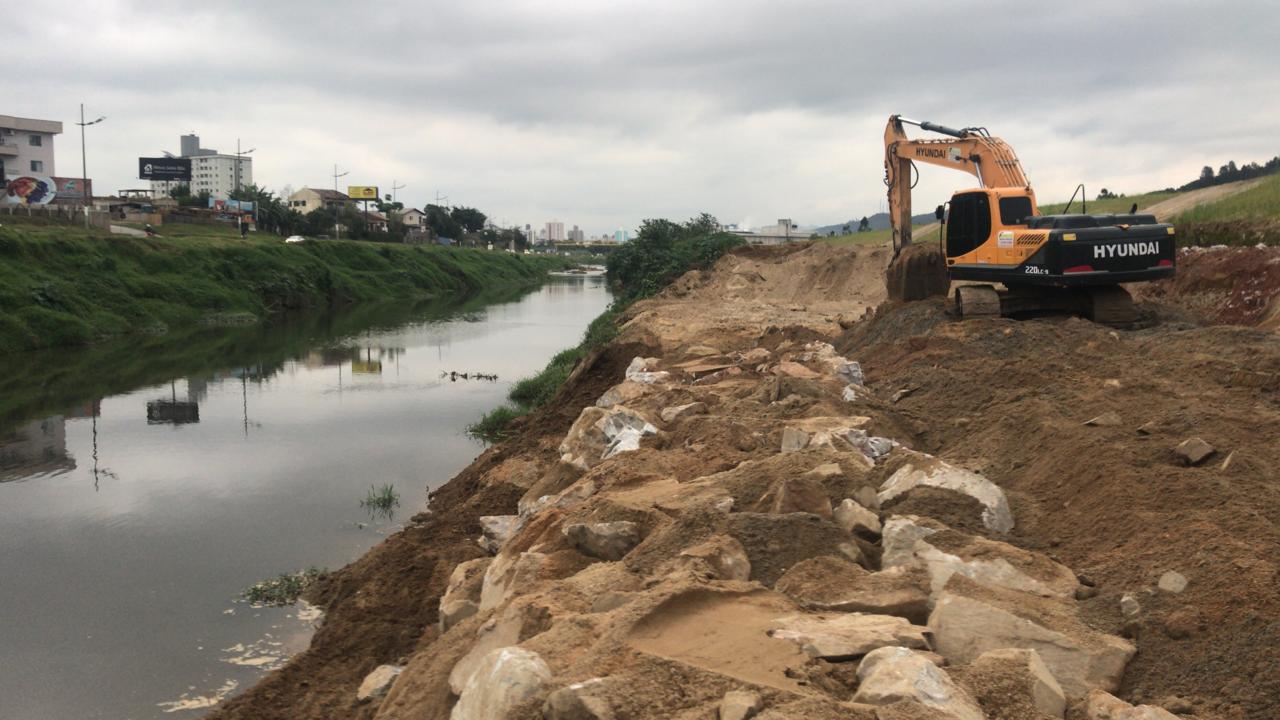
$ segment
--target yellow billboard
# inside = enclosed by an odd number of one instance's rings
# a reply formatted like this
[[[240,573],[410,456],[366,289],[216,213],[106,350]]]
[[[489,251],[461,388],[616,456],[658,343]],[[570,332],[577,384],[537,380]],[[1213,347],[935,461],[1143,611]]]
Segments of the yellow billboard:
[[[348,186],[348,194],[349,198],[355,200],[375,200],[379,199],[378,186]]]

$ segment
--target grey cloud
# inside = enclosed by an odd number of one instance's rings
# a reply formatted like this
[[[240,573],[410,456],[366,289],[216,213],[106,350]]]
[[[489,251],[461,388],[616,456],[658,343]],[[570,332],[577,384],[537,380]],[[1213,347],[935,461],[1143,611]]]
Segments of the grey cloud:
[[[1017,146],[1034,179],[1059,189],[1075,178],[1124,178],[1153,187],[1181,182],[1200,165],[1274,155],[1272,120],[1280,104],[1274,38],[1280,35],[1280,11],[1266,2],[1082,2],[1060,7],[1009,1],[974,3],[722,2],[382,2],[374,4],[232,1],[212,6],[134,2],[66,3],[47,14],[17,15],[16,67],[5,79],[9,112],[64,119],[81,97],[112,110],[115,145],[101,149],[110,186],[128,184],[129,157],[176,144],[176,134],[195,129],[225,149],[238,132],[259,146],[258,178],[271,187],[323,183],[325,165],[340,161],[371,177],[408,172],[416,193],[437,185],[464,189],[466,201],[523,221],[582,217],[597,232],[647,216],[712,210],[727,218],[790,216],[821,223],[873,210],[881,199],[878,125],[893,111],[957,125],[984,124]],[[438,124],[473,153],[460,152],[419,129]],[[944,176],[923,187],[940,195],[964,180]],[[788,164],[787,157],[804,157],[807,168]],[[297,139],[313,137],[311,152]]]

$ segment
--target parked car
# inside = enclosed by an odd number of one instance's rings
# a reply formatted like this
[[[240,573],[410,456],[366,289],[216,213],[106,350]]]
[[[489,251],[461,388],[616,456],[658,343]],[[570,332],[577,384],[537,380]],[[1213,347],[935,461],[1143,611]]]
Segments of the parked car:
[[[285,241],[287,243],[301,243],[306,241],[305,237],[298,235],[293,235],[286,238]]]

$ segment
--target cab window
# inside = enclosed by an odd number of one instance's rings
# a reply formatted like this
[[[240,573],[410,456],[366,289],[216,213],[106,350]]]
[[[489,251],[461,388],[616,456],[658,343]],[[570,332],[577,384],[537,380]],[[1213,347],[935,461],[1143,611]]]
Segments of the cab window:
[[[988,194],[978,192],[955,195],[951,202],[946,237],[946,253],[949,258],[966,254],[986,242],[991,232],[991,215]]]
[[[1015,196],[1013,197],[1003,197],[999,199],[999,207],[1001,222],[1003,226],[1022,225],[1027,225],[1027,219],[1033,215],[1032,207],[1030,198],[1026,196]]]

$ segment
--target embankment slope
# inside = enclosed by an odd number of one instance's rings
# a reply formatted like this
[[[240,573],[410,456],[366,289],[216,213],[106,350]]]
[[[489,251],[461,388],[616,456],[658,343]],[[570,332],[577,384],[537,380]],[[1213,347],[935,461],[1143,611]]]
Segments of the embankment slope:
[[[360,301],[413,300],[431,297],[460,296],[487,288],[537,283],[563,261],[552,258],[462,249],[332,241],[287,245],[279,241],[202,238],[139,238],[71,228],[6,225],[0,228],[0,354],[44,347],[81,344],[133,332],[155,332],[207,323],[251,322],[269,314],[292,309],[342,305]]]
[[[884,305],[879,284],[886,250],[815,245],[740,250],[628,310],[618,339],[582,362],[554,402],[518,423],[514,438],[489,450],[432,498],[431,509],[356,563],[327,577],[316,594],[327,615],[311,649],[214,714],[218,718],[709,718],[732,690],[746,692],[765,718],[1055,717],[1062,709],[1024,660],[980,652],[1007,645],[1035,649],[1078,718],[1092,689],[1206,718],[1270,718],[1280,698],[1275,648],[1280,639],[1280,494],[1273,479],[1280,466],[1280,338],[1259,328],[1220,324],[1173,286],[1144,308],[1160,321],[1142,330],[1116,331],[1076,319],[953,321],[940,301]],[[875,658],[939,691],[891,690],[862,656],[881,645],[912,648]],[[356,700],[360,681],[380,663],[404,668],[384,698]],[[1189,465],[1174,449],[1193,435],[1209,443],[1213,453]]]

